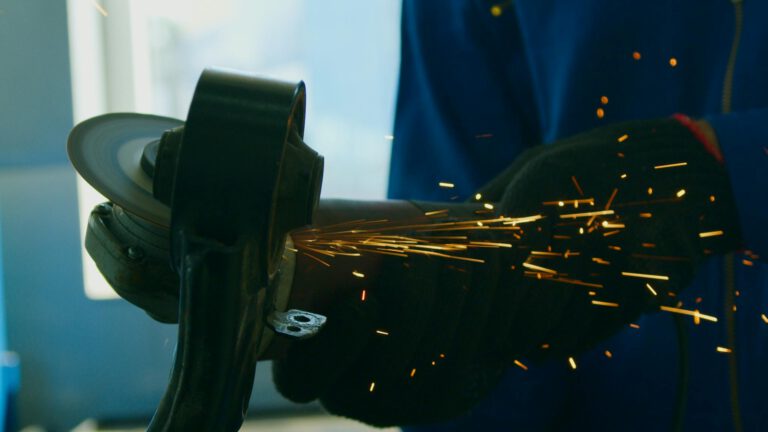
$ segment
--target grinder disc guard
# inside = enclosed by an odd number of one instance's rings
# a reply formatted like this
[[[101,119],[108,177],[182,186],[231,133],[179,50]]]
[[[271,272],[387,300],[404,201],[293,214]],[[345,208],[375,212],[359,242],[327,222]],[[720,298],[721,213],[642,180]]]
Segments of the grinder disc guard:
[[[117,113],[99,116],[85,121],[77,125],[69,135],[67,148],[70,160],[78,172],[87,182],[110,200],[134,215],[160,226],[169,226],[170,208],[152,196],[152,179],[141,167],[141,157],[146,145],[159,139],[164,131],[183,125],[182,121],[176,119],[152,115],[129,113]]]

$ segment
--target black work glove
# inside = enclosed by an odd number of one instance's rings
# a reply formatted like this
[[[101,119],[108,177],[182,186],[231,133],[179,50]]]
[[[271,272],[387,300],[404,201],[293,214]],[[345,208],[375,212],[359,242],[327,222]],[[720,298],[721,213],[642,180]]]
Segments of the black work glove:
[[[622,123],[601,128],[525,152],[514,165],[485,189],[490,194],[500,184],[507,184],[501,199],[504,215],[521,216],[540,213],[546,217],[538,228],[527,237],[533,251],[554,252],[561,255],[531,254],[525,263],[554,270],[557,274],[523,266],[516,269],[521,275],[518,289],[527,293],[522,307],[533,310],[515,314],[505,341],[498,343],[505,355],[523,355],[533,358],[574,355],[616,332],[643,312],[659,310],[660,305],[674,306],[677,302],[676,293],[690,284],[697,266],[709,255],[735,250],[740,244],[738,221],[726,170],[690,131],[676,120],[665,119]],[[579,213],[607,211],[614,213],[579,217]],[[573,200],[582,200],[576,208]],[[582,202],[591,199],[594,204]]]
[[[485,200],[504,191],[498,208],[504,216],[544,215],[538,223],[525,224],[514,249],[489,249],[476,254],[485,264],[458,264],[431,258],[410,258],[406,261],[386,260],[383,276],[368,286],[368,300],[362,303],[356,293],[339,301],[325,328],[315,339],[293,344],[286,358],[274,362],[274,376],[279,392],[298,403],[319,399],[330,412],[380,426],[426,423],[449,419],[468,410],[494,387],[505,368],[519,360],[575,355],[633,320],[644,311],[657,309],[662,300],[688,284],[707,247],[717,252],[735,247],[739,235],[726,173],[688,130],[670,119],[613,125],[526,152],[506,172],[482,191]],[[614,189],[618,189],[609,208],[615,212],[590,218],[564,215],[605,209]],[[622,272],[667,276],[667,281],[624,276]],[[509,232],[488,233],[495,241],[511,241]],[[687,166],[657,169],[653,167],[687,161]],[[701,238],[700,233],[722,230],[724,235]],[[594,198],[594,206],[584,201],[575,209],[572,200]],[[619,305],[619,308],[594,305],[592,299]],[[650,283],[659,295],[653,296],[644,284]],[[385,330],[389,336],[378,335],[375,330]]]

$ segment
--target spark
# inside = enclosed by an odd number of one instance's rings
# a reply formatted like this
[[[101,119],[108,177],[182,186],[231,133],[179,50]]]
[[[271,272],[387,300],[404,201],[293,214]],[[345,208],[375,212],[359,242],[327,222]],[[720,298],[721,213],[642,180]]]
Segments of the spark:
[[[410,377],[413,378],[415,376],[416,372],[416,368],[413,368],[410,373]]]
[[[510,248],[513,246],[509,243],[488,242],[482,241],[472,241],[471,240],[470,245],[483,246],[493,247]]]
[[[580,196],[584,196],[583,190],[582,189],[580,185],[575,176],[571,176],[571,179],[576,189]]]
[[[521,264],[525,267],[530,269],[539,271],[550,274],[556,274],[558,273],[554,270],[543,267],[528,263]]]
[[[715,231],[711,231],[699,233],[699,237],[701,238],[705,238],[719,236],[721,236],[725,233],[721,230],[717,230]]]
[[[634,51],[632,54],[632,58],[637,61],[639,61],[641,58],[641,53],[637,51]]]
[[[522,236],[515,232],[511,233],[513,242],[476,241],[465,234],[474,230],[515,231],[524,232],[520,225],[540,220],[544,216],[538,215],[522,217],[497,217],[457,221],[424,223],[407,221],[393,222],[386,220],[356,220],[320,227],[309,228],[292,233],[295,249],[326,266],[331,267],[329,263],[317,257],[324,256],[331,258],[342,256],[358,257],[369,254],[389,255],[404,258],[414,255],[422,255],[484,264],[485,260],[459,255],[471,249],[486,248],[513,248],[516,241],[523,241]],[[440,231],[451,232],[460,231],[463,235],[439,235]],[[361,271],[353,270],[353,276],[360,278],[366,277]],[[425,236],[419,233],[430,233]]]
[[[546,343],[545,343],[541,345],[541,349],[548,349],[550,348],[550,344]]]
[[[564,214],[560,215],[560,218],[565,219],[574,219],[576,218],[587,217],[605,215],[610,215],[614,214],[614,210],[602,210],[600,211],[594,211],[590,212],[578,213]]]
[[[563,207],[568,204],[573,204],[574,206],[578,206],[578,204],[585,204],[594,205],[594,198],[585,198],[583,199],[566,200],[550,201],[546,201],[542,202],[542,205],[549,206],[556,206]]]
[[[618,303],[601,301],[599,300],[593,300],[590,302],[594,305],[608,307],[612,307],[617,308],[621,306]]]
[[[476,193],[474,198],[478,201],[482,199],[482,194],[480,193]]]
[[[628,177],[626,173],[624,173],[620,175],[621,180],[622,179],[626,179]]]
[[[652,286],[648,283],[645,284],[646,288],[650,291],[652,295],[657,296],[657,293]]]
[[[716,350],[717,352],[722,353],[732,353],[732,349],[724,347],[718,346],[717,345]]]
[[[425,212],[424,215],[427,216],[441,215],[446,214],[448,213],[448,209],[440,209],[442,210],[437,210]]]
[[[511,225],[515,226],[519,224],[534,222],[544,218],[540,215],[535,215],[533,216],[513,218],[504,218],[503,225]]]
[[[762,319],[764,323],[768,324],[768,316],[765,315],[767,314],[761,314],[761,319]]]
[[[619,223],[611,223],[607,221],[603,221],[602,226],[605,228],[614,228],[612,229],[619,228],[625,228],[626,226],[625,224]]]
[[[636,329],[638,329],[641,327],[637,324],[635,323],[631,323],[630,322],[629,327]]]
[[[607,358],[612,358],[612,354],[611,351],[607,350],[605,350],[604,353]]]
[[[528,367],[524,364],[518,360],[515,359],[513,363],[522,369],[526,371],[528,370]]]
[[[600,119],[604,118],[605,114],[605,112],[603,108],[597,108],[596,112],[596,116]]]
[[[747,259],[742,259],[742,264],[746,266],[752,266],[754,265],[753,261],[751,261]]]
[[[673,163],[661,165],[654,166],[655,171],[656,170],[665,169],[678,167],[687,166],[688,162],[679,162],[677,163]]]
[[[714,195],[710,195],[709,200],[714,203],[716,201],[716,197]]]
[[[601,104],[605,105],[609,103],[609,98],[606,96],[601,96],[600,99]]]
[[[484,208],[491,210],[495,209],[493,208],[495,207],[491,204],[489,203],[485,203],[483,204]]]
[[[366,299],[366,290],[362,290],[361,295],[361,301],[363,301],[363,303]]]
[[[331,267],[331,264],[330,264],[323,260],[310,254],[306,253],[303,252],[303,254],[327,267]]]
[[[661,275],[647,274],[641,273],[625,272],[621,272],[622,275],[628,277],[643,278],[659,280],[669,280],[668,276]]]
[[[648,187],[647,192],[648,196],[653,195],[653,189],[652,187]]]
[[[610,207],[613,201],[617,194],[618,190],[618,188],[614,188],[606,204],[605,208],[606,210],[610,209]]]
[[[652,218],[652,213],[648,212],[642,212],[641,214],[640,212],[638,216],[641,218]]]
[[[675,67],[677,66],[678,62],[676,58],[675,57],[671,57],[669,60],[669,65],[674,68]]]
[[[568,357],[568,361],[570,365],[570,367],[574,370],[578,369],[577,368],[577,365],[575,359],[572,357]]]
[[[622,143],[626,141],[629,137],[629,135],[628,134],[624,134],[617,138],[617,142]]]
[[[558,257],[562,256],[562,254],[557,252],[537,251],[531,251],[530,254],[536,256],[541,256]]]
[[[107,17],[108,16],[108,12],[107,11],[99,2],[95,0],[91,0],[91,2],[93,5],[103,17]]]
[[[507,0],[507,1],[493,5],[490,9],[490,12],[492,16],[497,17],[501,16],[503,14],[504,10],[511,2],[511,0]]]
[[[690,261],[690,259],[686,257],[676,256],[666,256],[654,255],[640,254],[634,253],[630,255],[634,258],[653,260],[670,261],[675,261],[679,262],[686,261]]]
[[[389,336],[389,332],[382,330],[376,330],[376,333],[380,335],[387,336]]]
[[[452,183],[442,181],[438,183],[439,187],[446,188],[453,188],[456,186]]]
[[[375,382],[371,382],[370,386],[369,387],[369,392],[373,392],[375,388]]]
[[[561,277],[555,278],[549,278],[545,280],[552,282],[557,282],[570,284],[590,287],[597,288],[603,288],[604,286],[600,284],[594,283],[585,282],[580,280],[572,279]]]
[[[688,310],[675,307],[664,306],[660,306],[660,310],[683,315],[691,316],[695,318],[703,319],[712,322],[718,322],[718,318],[713,316],[702,314],[697,310]]]
[[[676,194],[677,197],[679,198],[683,197],[686,193],[685,189],[680,189]]]

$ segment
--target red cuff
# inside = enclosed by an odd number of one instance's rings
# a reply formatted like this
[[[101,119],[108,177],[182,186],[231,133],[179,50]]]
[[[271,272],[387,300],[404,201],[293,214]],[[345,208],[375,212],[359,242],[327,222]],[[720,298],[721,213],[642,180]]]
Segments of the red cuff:
[[[704,146],[705,150],[713,156],[720,164],[724,163],[723,155],[717,146],[709,140],[696,123],[689,117],[680,113],[676,113],[671,116],[682,125],[685,126],[698,141]]]

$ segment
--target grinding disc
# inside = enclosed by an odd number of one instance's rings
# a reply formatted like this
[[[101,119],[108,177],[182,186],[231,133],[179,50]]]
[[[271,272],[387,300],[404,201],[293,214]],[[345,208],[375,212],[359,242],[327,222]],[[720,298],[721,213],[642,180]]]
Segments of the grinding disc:
[[[95,117],[78,124],[69,135],[68,144],[68,152],[71,162],[82,177],[92,186],[114,203],[122,207],[128,212],[148,221],[161,226],[169,226],[170,216],[170,208],[152,196],[152,180],[141,167],[141,157],[145,146],[153,141],[159,140],[164,131],[183,125],[182,121],[176,119],[152,115],[129,113],[115,113]]]

